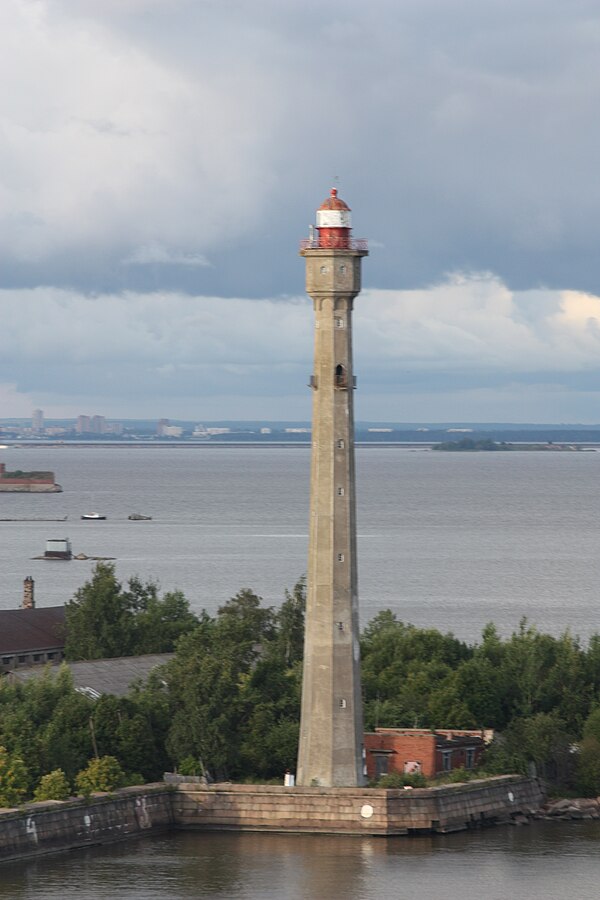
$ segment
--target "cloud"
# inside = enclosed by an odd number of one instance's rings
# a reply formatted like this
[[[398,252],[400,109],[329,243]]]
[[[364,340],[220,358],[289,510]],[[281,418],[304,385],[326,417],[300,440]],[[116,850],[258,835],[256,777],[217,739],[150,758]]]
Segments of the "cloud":
[[[458,274],[430,288],[412,291],[367,291],[359,302],[363,307],[368,304],[370,313],[363,325],[364,334],[357,327],[357,343],[369,354],[393,365],[397,364],[432,373],[442,371],[527,373],[596,370],[600,363],[600,297],[573,291],[512,291],[497,277],[490,274]]]
[[[166,265],[198,267],[203,267],[210,266],[210,263],[204,255],[197,253],[186,253],[179,251],[171,251],[159,244],[155,243],[151,243],[137,248],[129,257],[124,260],[124,264],[143,265],[155,264]]]
[[[211,409],[221,417],[274,418],[300,419],[309,417],[310,398],[306,386],[312,367],[312,311],[310,301],[302,297],[250,299],[198,296],[169,292],[84,295],[54,288],[0,291],[3,327],[0,333],[0,380],[16,380],[16,389],[31,400],[77,409],[84,403],[101,402],[106,415],[193,415],[193,410]],[[560,396],[561,420],[569,420],[567,401],[571,396],[578,419],[596,419],[597,387],[600,364],[600,296],[568,291],[515,292],[491,274],[458,274],[426,289],[407,291],[366,290],[357,300],[355,314],[355,361],[360,387],[356,400],[362,418],[407,419],[431,418],[424,409],[438,409],[438,418],[480,418],[485,399],[515,421],[527,407],[529,420],[537,420],[534,398],[546,409]]]
[[[310,322],[302,292],[302,266],[295,249],[334,177],[340,175],[340,192],[353,208],[356,236],[370,236],[372,252],[364,267],[365,292],[357,303],[356,353],[362,388],[356,398],[365,416],[413,392],[417,409],[447,404],[479,409],[482,392],[503,410],[520,396],[547,408],[548,390],[578,411],[596,409],[600,267],[597,239],[600,66],[600,13],[588,3],[565,4],[559,0],[352,0],[294,3],[236,0],[2,0],[0,11],[3,52],[0,58],[0,288],[0,379],[26,395],[79,406],[89,396],[123,411],[180,402],[182,408],[200,394],[208,405],[247,408],[253,391],[257,409],[308,409],[309,395],[298,391],[310,372]]]
[[[335,174],[341,176],[341,191],[354,208],[357,232],[373,237],[374,252],[365,275],[373,287],[393,289],[428,285],[455,268],[495,271],[512,288],[550,287],[595,291],[600,280],[595,228],[600,191],[596,174],[600,124],[596,113],[600,91],[599,13],[588,5],[536,0],[376,0],[369,6],[354,0],[282,4],[274,0],[2,0],[0,20],[4,43],[0,72],[5,87],[0,102],[0,255],[5,285],[74,284],[82,290],[148,288],[146,268],[119,265],[154,245],[181,259],[157,272],[158,288],[256,297],[296,291],[295,245]],[[210,258],[211,268],[182,262]],[[202,268],[194,285],[189,270]]]
[[[32,398],[24,392],[20,392],[15,384],[0,382],[0,418],[19,417],[29,414],[34,405]]]

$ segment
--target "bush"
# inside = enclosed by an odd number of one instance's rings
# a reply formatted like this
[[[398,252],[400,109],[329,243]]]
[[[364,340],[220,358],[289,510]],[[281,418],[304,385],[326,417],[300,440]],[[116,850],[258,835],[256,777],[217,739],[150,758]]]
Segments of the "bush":
[[[200,776],[204,774],[202,765],[198,759],[188,754],[178,765],[177,770],[178,774],[186,776]]]
[[[34,793],[34,800],[38,801],[53,800],[65,800],[69,798],[71,794],[71,789],[66,776],[63,770],[59,768],[47,774],[42,777]]]
[[[409,787],[416,788],[422,788],[427,786],[427,782],[425,776],[420,773],[407,774],[399,773],[391,773],[381,776],[376,782],[376,787],[390,789]]]
[[[125,774],[117,760],[111,756],[104,756],[90,761],[86,769],[79,772],[75,779],[78,790],[82,795],[87,796],[95,792],[109,792],[123,786],[125,782]]]
[[[457,783],[463,783],[469,781],[474,777],[474,773],[470,770],[467,770],[463,768],[456,768],[444,774],[437,779],[441,783],[448,783],[452,784]]]

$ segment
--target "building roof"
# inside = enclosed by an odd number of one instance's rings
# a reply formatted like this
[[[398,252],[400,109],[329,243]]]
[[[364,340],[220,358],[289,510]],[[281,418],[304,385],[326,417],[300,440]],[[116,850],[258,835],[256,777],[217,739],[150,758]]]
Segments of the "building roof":
[[[330,192],[330,196],[325,200],[319,208],[321,210],[325,210],[329,209],[334,210],[350,210],[349,206],[337,196],[337,188],[332,188]]]
[[[21,653],[64,647],[65,639],[65,613],[64,606],[42,608],[5,610],[0,610],[0,654]]]
[[[450,736],[436,733],[436,747],[438,750],[453,749],[460,747],[475,746],[483,746],[485,742],[481,733],[477,735],[472,734],[468,735],[462,734],[451,734]]]
[[[154,669],[166,663],[173,658],[174,653],[163,653],[138,656],[63,663],[69,667],[76,689],[95,700],[105,693],[117,696],[125,696],[136,681],[145,680]],[[13,680],[24,681],[34,677],[39,677],[48,671],[48,667],[32,666],[18,669],[10,673],[9,677]],[[57,667],[52,667],[51,672],[55,672]]]

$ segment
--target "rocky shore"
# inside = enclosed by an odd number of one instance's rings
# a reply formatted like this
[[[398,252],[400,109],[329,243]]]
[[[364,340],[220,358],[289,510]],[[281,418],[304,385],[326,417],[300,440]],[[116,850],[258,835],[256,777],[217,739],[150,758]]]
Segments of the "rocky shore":
[[[595,820],[600,819],[600,798],[580,798],[576,799],[561,799],[549,801],[537,811],[535,818],[540,819],[567,820]]]
[[[577,820],[600,820],[600,797],[594,798],[556,799],[547,801],[540,807],[536,809],[522,810],[509,817],[497,819],[497,824],[527,825],[536,820],[570,821]]]

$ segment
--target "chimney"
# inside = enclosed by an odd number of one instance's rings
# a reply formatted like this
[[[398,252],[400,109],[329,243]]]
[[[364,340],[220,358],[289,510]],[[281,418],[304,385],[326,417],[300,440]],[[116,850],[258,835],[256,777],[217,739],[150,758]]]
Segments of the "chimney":
[[[23,589],[23,596],[22,609],[31,609],[35,608],[34,589],[34,581],[31,576],[27,576],[24,580]]]

